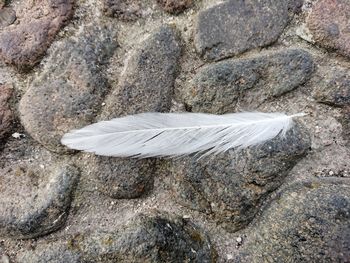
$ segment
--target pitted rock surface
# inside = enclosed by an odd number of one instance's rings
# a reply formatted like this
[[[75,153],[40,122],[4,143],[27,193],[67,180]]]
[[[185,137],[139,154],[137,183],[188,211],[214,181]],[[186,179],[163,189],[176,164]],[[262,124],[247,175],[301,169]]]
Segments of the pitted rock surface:
[[[235,112],[237,105],[241,105],[247,108],[254,109],[266,100],[279,96],[296,88],[307,81],[311,76],[314,66],[312,58],[306,51],[300,50],[287,50],[255,58],[236,60],[226,60],[203,67],[195,76],[190,87],[183,93],[184,102],[191,111],[196,112],[205,112],[219,114],[231,112]]]
[[[13,24],[16,19],[16,15],[15,11],[11,8],[5,7],[7,8],[1,8],[0,11],[0,29],[3,28],[4,28],[12,24]]]
[[[349,71],[341,68],[336,68],[330,71],[327,67],[320,75],[318,85],[313,92],[314,98],[319,102],[339,107],[350,106],[350,76]]]
[[[55,49],[50,54],[49,62],[37,78],[33,81],[21,100],[19,108],[21,115],[21,121],[30,135],[36,140],[48,149],[55,152],[64,152],[68,150],[60,144],[60,139],[65,133],[72,129],[84,126],[92,122],[102,104],[103,100],[109,89],[108,82],[101,72],[102,65],[108,63],[108,58],[112,55],[116,47],[113,32],[104,26],[89,26],[84,29],[78,37],[74,36],[59,43]]]
[[[64,223],[68,215],[72,197],[72,193],[76,185],[79,173],[75,167],[66,165],[67,166],[59,167],[44,171],[34,165],[26,166],[9,166],[0,170],[0,233],[2,237],[11,237],[16,239],[25,238],[35,238],[47,234],[60,228]]]
[[[142,9],[141,7],[142,1],[138,0],[103,0],[103,11],[106,15],[111,17],[115,17],[123,21],[134,21],[138,19],[138,18],[142,16]]]
[[[172,97],[177,63],[180,55],[180,46],[176,30],[168,26],[163,26],[152,33],[150,37],[140,44],[140,48],[131,55],[125,68],[124,74],[121,77],[120,83],[112,93],[108,97],[105,105],[103,109],[101,118],[108,119],[125,115],[146,112],[165,112],[170,110],[170,102]],[[135,198],[140,196],[152,189],[153,183],[155,159],[136,160],[102,157],[94,157],[94,172],[101,183],[100,190],[110,196],[116,198]]]
[[[205,59],[212,60],[216,60],[239,54],[252,49],[269,45],[276,41],[287,25],[292,15],[301,5],[301,1],[279,0],[272,0],[264,1],[252,0],[248,1],[240,0],[229,0],[216,5],[200,12],[197,19],[194,42],[197,50]]]
[[[260,206],[270,192],[278,188],[283,182],[289,171],[307,152],[310,146],[310,141],[307,134],[301,127],[296,126],[293,129],[288,131],[285,137],[278,137],[261,145],[250,147],[244,150],[230,150],[226,153],[198,160],[198,156],[182,158],[174,162],[172,170],[173,179],[170,183],[175,195],[175,200],[188,207],[211,215],[223,227],[228,231],[233,232],[246,226],[254,217],[258,211]]]
[[[13,93],[13,90],[11,86],[6,84],[4,85],[0,85],[0,142],[3,143],[5,139],[12,130],[13,128],[14,115],[13,112],[10,107],[9,102]]]
[[[308,18],[307,22],[307,26],[311,33],[315,42],[321,46],[327,48],[334,50],[341,54],[350,58],[350,30],[349,26],[350,14],[350,2],[346,0],[320,0],[314,6],[311,13]]]
[[[350,187],[349,182],[335,179],[327,180],[313,180],[295,184],[281,193],[267,208],[263,214],[260,221],[256,226],[256,231],[240,253],[240,254],[234,262],[286,262],[347,262],[350,257]]]
[[[350,131],[348,35],[348,1],[344,0],[295,1],[291,0],[207,0],[201,1],[145,0],[34,0],[0,1],[0,263],[145,262],[346,262],[349,257],[349,181]],[[303,111],[306,115],[293,118],[296,124],[287,134],[245,149],[231,149],[224,153],[199,159],[197,154],[172,159],[160,158],[143,159],[103,157],[67,149],[59,142],[66,132],[100,121],[145,112],[204,112],[216,114],[234,113],[239,111],[284,112],[289,116]],[[108,141],[104,147],[116,147]]]
[[[27,251],[20,255],[18,262],[31,262],[35,263],[42,262],[70,263],[77,262],[140,262],[214,262],[217,253],[211,248],[211,244],[207,235],[200,230],[197,226],[190,222],[177,217],[152,212],[154,214],[140,214],[131,219],[129,222],[121,226],[114,232],[102,232],[84,233],[76,235],[65,241],[57,241],[56,243],[39,245],[34,251]]]
[[[193,0],[157,0],[157,3],[161,6],[163,10],[171,14],[178,14],[185,10],[191,6],[193,2]]]
[[[0,34],[0,57],[6,62],[14,65],[22,69],[30,68],[39,62],[54,39],[59,30],[68,22],[73,14],[73,0],[26,0],[17,13],[19,23],[17,23],[8,28]]]

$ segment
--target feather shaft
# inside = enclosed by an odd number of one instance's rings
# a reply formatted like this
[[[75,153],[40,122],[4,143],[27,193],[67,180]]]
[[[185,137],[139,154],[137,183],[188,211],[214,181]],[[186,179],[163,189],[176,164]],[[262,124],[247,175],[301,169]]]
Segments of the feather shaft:
[[[79,130],[74,130],[64,135],[61,142],[69,148],[93,153],[106,156],[147,158],[148,157],[167,157],[187,155],[192,153],[207,154],[217,154],[232,148],[243,148],[269,140],[280,134],[283,136],[292,125],[292,118],[305,115],[301,113],[288,116],[280,113],[243,112],[223,115],[217,115],[198,113],[144,113],[113,119],[109,121],[102,121],[85,127]]]

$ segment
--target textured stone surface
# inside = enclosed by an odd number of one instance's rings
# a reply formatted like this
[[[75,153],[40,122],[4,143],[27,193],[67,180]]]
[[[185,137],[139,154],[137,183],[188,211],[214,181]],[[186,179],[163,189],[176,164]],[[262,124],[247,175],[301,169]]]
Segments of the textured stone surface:
[[[334,179],[328,180],[323,179],[300,183],[294,185],[282,193],[267,209],[262,216],[259,224],[255,226],[255,231],[235,262],[347,262],[350,258],[350,186],[348,182]]]
[[[153,187],[155,165],[155,161],[150,159],[148,160],[139,160],[94,156],[92,162],[93,167],[91,172],[95,174],[99,181],[99,190],[103,193],[113,198],[124,198],[128,199],[133,198],[137,198],[149,192]]]
[[[3,31],[0,35],[0,56],[5,62],[16,65],[18,67],[23,69],[30,68],[40,61],[41,58],[45,53],[47,49],[51,44],[60,29],[71,17],[73,13],[73,0],[62,0],[58,1],[54,0],[26,0],[17,13],[19,22]]]
[[[199,53],[206,59],[215,60],[230,56],[239,54],[251,49],[268,45],[276,41],[290,20],[290,15],[300,7],[302,1],[278,0],[259,1],[255,0],[246,1],[240,0],[229,0],[216,5],[200,12],[198,16],[195,32],[195,46]]]
[[[315,5],[312,10],[312,11],[307,20],[307,26],[311,33],[315,42],[321,46],[335,50],[341,54],[350,57],[350,30],[349,26],[350,14],[350,2],[347,0],[319,0]]]
[[[161,6],[163,10],[171,14],[178,14],[180,13],[191,6],[193,2],[193,0],[157,0],[157,3]]]
[[[296,88],[307,81],[310,77],[313,71],[313,61],[310,55],[306,51],[300,50],[286,50],[280,52],[254,58],[237,60],[227,60],[203,67],[195,76],[190,87],[183,93],[183,99],[189,110],[196,112],[208,112],[216,114],[230,112],[234,112],[238,103],[246,108],[256,109],[256,107],[264,101],[283,94]]]
[[[347,140],[347,144],[349,148],[350,146],[350,105],[348,105],[342,110],[342,114],[343,113],[341,118],[340,121],[342,125],[343,131],[342,133],[345,140]]]
[[[71,129],[78,128],[91,123],[101,105],[103,99],[109,88],[106,80],[101,73],[101,66],[106,63],[116,47],[114,36],[108,28],[97,26],[92,27],[86,27],[78,36],[74,36],[61,42],[52,52],[47,65],[36,79],[32,82],[30,87],[24,95],[21,100],[19,109],[21,114],[21,120],[27,131],[32,137],[47,148],[53,151],[60,152],[67,151],[59,142],[63,134]]]
[[[0,234],[2,237],[21,238],[32,238],[44,235],[60,228],[67,218],[71,201],[72,193],[77,181],[79,173],[75,167],[66,165],[62,167],[56,167],[49,171],[44,171],[34,165],[30,166],[9,166],[0,170]]]
[[[103,0],[103,12],[108,16],[115,17],[123,21],[133,21],[140,17],[142,15],[141,8],[141,1],[139,0]]]
[[[11,86],[4,84],[6,85],[0,85],[0,143],[1,141],[2,143],[5,138],[11,131],[13,127],[14,116],[12,111],[10,108],[9,101],[13,92]]]
[[[65,242],[60,241],[56,243],[52,244],[39,245],[35,251],[28,251],[19,256],[18,262],[55,262],[60,263],[83,262],[173,262],[215,262],[216,255],[215,251],[211,248],[209,238],[196,226],[192,223],[176,217],[163,214],[154,214],[150,215],[140,214],[130,220],[128,223],[121,226],[114,232],[100,232],[84,233],[73,237]],[[54,259],[56,261],[48,261]]]
[[[169,111],[170,107],[171,98],[173,94],[173,89],[177,64],[181,50],[176,30],[170,26],[166,25],[159,28],[154,31],[149,38],[139,44],[139,48],[132,53],[129,57],[119,84],[108,97],[106,101],[106,105],[103,109],[102,118],[106,119],[125,115],[151,111],[164,112]]]
[[[154,32],[150,37],[140,44],[140,48],[131,55],[125,68],[124,73],[121,77],[120,83],[114,91],[108,97],[104,106],[101,118],[108,119],[129,114],[144,112],[153,112],[158,111],[165,112],[170,109],[170,103],[173,92],[173,88],[175,77],[176,67],[180,54],[180,46],[174,29],[168,26],[163,26]],[[153,183],[154,163],[154,159],[150,160],[129,160],[114,158],[96,157],[94,171],[101,183],[100,190],[110,196],[116,198],[134,198],[140,196],[152,188]]]
[[[177,201],[186,206],[212,215],[214,219],[228,231],[232,232],[246,226],[254,217],[268,194],[273,191],[281,185],[288,172],[307,151],[310,146],[310,139],[303,129],[297,126],[293,129],[288,131],[285,137],[277,137],[260,145],[251,147],[244,150],[230,150],[226,153],[206,158],[200,159],[196,157],[186,157],[174,162],[172,170],[173,179],[170,183],[170,187],[172,187]]]
[[[15,11],[11,8],[1,8],[0,11],[0,29],[10,25],[16,20],[16,15]],[[0,4],[1,6],[1,2]]]
[[[347,70],[342,69],[338,68],[333,70],[328,70],[322,71],[318,84],[315,89],[313,93],[314,98],[318,101],[329,105],[341,107],[345,106],[350,105],[350,75]]]

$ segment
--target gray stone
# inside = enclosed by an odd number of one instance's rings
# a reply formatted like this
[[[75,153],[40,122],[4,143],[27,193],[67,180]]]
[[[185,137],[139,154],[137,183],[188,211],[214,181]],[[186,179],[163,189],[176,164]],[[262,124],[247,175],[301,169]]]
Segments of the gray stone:
[[[230,0],[221,3],[202,11],[199,13],[195,30],[195,45],[197,50],[205,59],[214,60],[221,59],[225,57],[236,55],[255,48],[266,46],[276,41],[290,20],[291,16],[301,5],[301,1],[281,0],[269,0],[265,1],[251,0],[247,1],[241,0]]]
[[[51,53],[46,65],[38,77],[31,83],[30,87],[21,99],[19,108],[21,116],[21,120],[28,133],[37,141],[51,151],[60,152],[64,152],[68,150],[60,144],[60,140],[64,133],[72,129],[76,129],[91,123],[97,112],[100,108],[102,101],[109,88],[106,80],[101,73],[102,65],[108,63],[108,58],[112,55],[116,45],[112,31],[106,27],[100,26],[95,26],[91,27],[86,27],[78,36],[74,36],[59,43]]]
[[[327,104],[334,106],[342,107],[350,105],[350,75],[347,70],[343,70],[339,68],[330,70],[328,68],[320,72],[318,79],[317,84],[313,92],[313,97],[319,102]]]
[[[7,8],[1,8],[0,11],[0,28],[4,28],[12,24],[13,24],[16,19],[16,15],[15,11],[11,8]],[[0,4],[1,6],[1,2]]]
[[[295,127],[288,131],[285,137],[279,136],[262,144],[242,150],[230,150],[225,153],[200,159],[196,156],[182,158],[174,162],[171,169],[172,177],[170,181],[170,186],[175,194],[175,200],[181,204],[190,208],[206,213],[225,229],[230,232],[236,231],[246,226],[254,217],[269,193],[275,190],[282,184],[290,169],[306,154],[310,144],[310,140],[308,135],[298,124]]]
[[[346,106],[342,111],[342,116],[340,120],[340,122],[342,125],[343,130],[342,133],[343,137],[347,142],[347,146],[350,147],[350,106]]]
[[[123,21],[128,21],[126,22],[138,20],[137,19],[142,15],[141,9],[142,11],[142,1],[138,0],[102,0],[103,6],[103,11],[106,15],[111,17],[115,17]]]
[[[347,0],[319,0],[314,6],[310,14],[307,19],[307,26],[312,35],[312,40],[316,42],[320,46],[334,50],[341,54],[350,58],[350,32],[349,28],[350,12],[350,2]]]
[[[157,2],[163,10],[171,14],[178,14],[182,12],[188,8],[193,4],[193,0],[157,0]]]
[[[257,224],[253,226],[255,230],[249,239],[250,241],[245,244],[235,262],[318,262],[322,263],[331,262],[349,262],[350,256],[350,186],[348,180],[335,179],[331,179],[313,180],[297,183],[281,193],[267,208]]]
[[[75,187],[79,173],[75,167],[69,166],[58,167],[48,171],[43,171],[33,164],[32,166],[9,166],[0,170],[0,235],[3,237],[9,237],[17,239],[22,239],[33,238],[44,235],[57,230],[63,225],[68,215],[69,209],[71,203],[72,193]]]
[[[103,109],[101,119],[109,119],[129,114],[133,114],[143,112],[169,112],[177,64],[181,51],[176,31],[171,26],[163,26],[158,29],[147,39],[141,43],[139,48],[133,52],[128,60],[124,73],[121,77],[120,83],[112,93],[107,98],[105,107]],[[153,187],[154,159],[144,160],[128,160],[117,158],[93,157],[95,166],[93,170],[101,183],[99,188],[104,193],[115,198],[136,198],[149,191]]]
[[[10,101],[13,93],[13,89],[11,85],[5,85],[7,84],[3,85],[0,85],[0,142],[3,144],[4,139],[8,136],[13,129],[14,123],[14,114],[10,106]],[[0,148],[2,148],[1,145]]]
[[[296,88],[307,81],[311,76],[314,68],[311,56],[305,51],[296,49],[292,49],[253,58],[237,60],[227,60],[206,66],[196,74],[189,88],[183,92],[183,98],[188,110],[195,112],[206,112],[218,114],[230,112],[234,112],[238,103],[246,109],[251,108],[255,109],[259,105],[266,100],[279,96]]]
[[[120,83],[107,98],[106,105],[103,109],[101,118],[105,119],[149,111],[166,112],[170,110],[170,104],[173,93],[173,89],[176,71],[181,50],[179,41],[176,30],[170,26],[166,25],[159,28],[152,33],[151,36],[139,44],[139,48],[134,51],[127,60],[127,64],[119,82]]]
[[[98,179],[99,182],[98,187],[99,191],[113,198],[121,199],[126,198],[126,199],[137,198],[149,192],[153,189],[155,166],[155,161],[150,159],[144,160],[128,159],[94,156],[92,159],[92,171]]]
[[[70,238],[65,241],[60,241],[50,244],[44,244],[37,246],[36,251],[24,251],[18,258],[18,263],[31,262],[35,263],[44,262],[66,263],[81,262],[94,262],[98,263],[111,262],[133,262],[137,263],[150,262],[215,262],[216,256],[216,252],[211,246],[208,236],[204,233],[196,226],[190,222],[177,217],[162,213],[153,213],[149,215],[144,214],[140,214],[130,220],[125,224],[118,227],[115,232],[92,232],[79,234]]]

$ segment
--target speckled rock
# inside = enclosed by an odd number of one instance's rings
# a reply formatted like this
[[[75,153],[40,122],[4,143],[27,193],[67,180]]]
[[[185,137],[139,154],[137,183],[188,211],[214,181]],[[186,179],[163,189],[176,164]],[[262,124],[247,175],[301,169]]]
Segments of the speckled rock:
[[[258,1],[258,0],[245,1],[241,0],[230,0],[218,4],[199,13],[195,30],[195,45],[197,50],[205,59],[214,60],[221,59],[225,57],[236,55],[255,48],[266,46],[276,41],[290,20],[291,16],[301,5],[301,1],[279,0]]]
[[[134,51],[128,59],[123,73],[120,79],[120,83],[107,98],[106,105],[103,109],[101,118],[106,119],[125,115],[151,111],[166,112],[170,110],[170,104],[173,93],[174,80],[175,80],[177,65],[181,50],[177,32],[172,26],[164,25],[157,29],[144,41],[139,44],[139,48]]]
[[[11,86],[7,85],[0,85],[0,142],[4,142],[3,141],[11,131],[13,127],[14,116],[12,111],[10,108],[9,101],[13,92]]]
[[[334,106],[342,107],[350,105],[350,75],[346,69],[337,68],[332,70],[326,69],[322,71],[319,77],[318,85],[316,86],[314,92],[313,90],[313,95],[316,100],[320,102]]]
[[[73,191],[75,187],[79,174],[78,170],[74,167],[67,165],[46,170],[41,169],[34,165],[30,166],[9,166],[0,170],[0,235],[4,237],[9,237],[19,239],[33,238],[47,234],[60,228],[64,223],[68,215],[70,205]]]
[[[15,11],[11,8],[5,7],[7,8],[1,8],[0,11],[0,29],[1,29],[10,25],[16,20],[16,15]],[[1,6],[1,2],[0,4]]]
[[[103,12],[108,16],[115,17],[123,21],[133,21],[138,19],[142,14],[141,10],[141,5],[142,1],[138,0],[103,0]]]
[[[109,89],[106,78],[101,74],[101,70],[115,50],[116,45],[112,31],[106,27],[102,26],[90,26],[85,28],[78,36],[73,36],[57,44],[51,53],[48,61],[40,75],[31,83],[30,87],[21,99],[19,108],[21,116],[21,120],[28,133],[36,140],[51,151],[60,152],[68,151],[60,144],[60,140],[64,133],[72,129],[78,128],[91,123],[100,107],[104,97]]]
[[[264,101],[271,98],[279,96],[296,88],[307,81],[311,77],[313,70],[313,60],[309,53],[305,51],[296,49],[292,49],[253,58],[237,60],[227,60],[203,67],[195,76],[189,88],[183,92],[183,98],[188,110],[195,112],[208,112],[217,114],[235,111],[237,105],[243,106],[246,109],[250,108],[254,109]]]
[[[40,245],[33,251],[27,251],[18,257],[18,263],[31,262],[35,263],[44,262],[69,263],[78,262],[95,262],[99,263],[106,262],[177,262],[215,262],[216,254],[211,246],[209,238],[196,226],[190,222],[176,217],[158,213],[150,215],[140,214],[121,226],[114,232],[96,232],[79,234],[69,239],[65,242],[61,241],[51,244]],[[52,259],[56,261],[48,261]]]
[[[321,180],[314,180],[307,182],[297,183],[279,195],[269,206],[263,214],[258,224],[254,226],[255,230],[235,262],[318,262],[322,263],[331,262],[347,262],[350,258],[350,186],[348,180],[332,179],[323,179]]]
[[[350,32],[349,28],[350,12],[350,2],[347,0],[319,0],[312,9],[312,11],[307,20],[307,26],[312,35],[313,40],[318,44],[323,47],[335,50],[341,54],[350,58]]]
[[[277,137],[260,145],[255,146],[242,150],[230,150],[226,153],[197,160],[199,157],[185,157],[175,161],[171,169],[173,178],[170,182],[170,186],[175,194],[176,201],[188,207],[208,214],[212,217],[223,227],[229,232],[233,232],[246,226],[254,217],[268,194],[280,186],[283,182],[289,171],[298,161],[302,157],[306,154],[310,146],[310,138],[303,128],[297,125],[286,133],[286,137]]]
[[[73,0],[62,0],[58,1],[54,0],[37,0],[39,1],[26,0],[21,7],[17,14],[19,22],[3,31],[0,35],[0,57],[7,63],[13,64],[22,69],[30,68],[40,61],[49,46],[50,46],[59,30],[69,21],[73,13]]]
[[[98,179],[99,183],[98,187],[99,191],[113,198],[124,199],[138,198],[147,193],[153,188],[155,165],[155,161],[150,159],[148,160],[142,160],[128,159],[93,156],[92,159],[92,167],[91,171]]]
[[[164,112],[169,111],[175,77],[177,63],[180,55],[180,47],[176,31],[172,28],[168,26],[163,26],[154,32],[150,37],[140,44],[140,48],[134,51],[129,58],[123,74],[117,87],[108,97],[105,105],[103,109],[101,119],[108,119],[129,114],[144,112],[153,112],[157,111]],[[117,158],[94,157],[94,165],[93,170],[101,183],[100,189],[106,194],[115,198],[135,198],[140,196],[152,188],[153,183],[154,163],[154,159],[142,160],[128,160]]]
[[[347,146],[350,147],[350,106],[348,105],[342,110],[342,114],[343,113],[341,118],[340,121],[342,125],[343,130],[342,133],[345,140],[347,140]]]
[[[163,10],[171,14],[178,14],[182,12],[191,6],[193,2],[193,0],[157,0],[157,3],[161,6]]]

